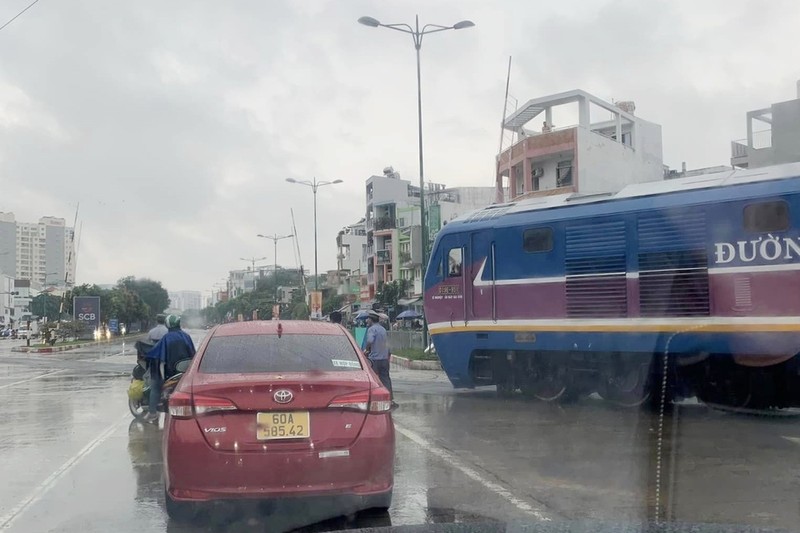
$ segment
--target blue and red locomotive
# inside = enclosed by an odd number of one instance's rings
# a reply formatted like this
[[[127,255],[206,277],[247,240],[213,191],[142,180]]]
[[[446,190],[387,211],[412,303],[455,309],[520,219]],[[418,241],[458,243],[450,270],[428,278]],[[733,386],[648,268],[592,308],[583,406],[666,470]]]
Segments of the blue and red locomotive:
[[[704,402],[740,407],[776,408],[800,405],[797,355],[800,350],[800,165],[793,164],[628,186],[616,194],[544,196],[490,206],[447,224],[436,238],[425,278],[425,311],[433,341],[447,375],[456,388],[495,384],[500,392],[520,391],[543,400],[552,401],[594,392],[619,404],[638,405],[662,393],[669,398],[696,396]]]

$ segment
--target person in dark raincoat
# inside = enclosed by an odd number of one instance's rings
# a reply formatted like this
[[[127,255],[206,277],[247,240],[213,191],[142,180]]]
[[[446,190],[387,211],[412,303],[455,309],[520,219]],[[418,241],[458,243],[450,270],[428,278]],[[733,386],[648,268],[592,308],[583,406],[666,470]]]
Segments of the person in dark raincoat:
[[[191,337],[181,329],[180,316],[176,315],[169,315],[166,319],[167,332],[146,355],[149,360],[149,364],[151,381],[150,386],[149,409],[146,420],[153,422],[158,420],[157,408],[161,394],[163,379],[167,379],[176,373],[175,365],[182,360],[190,359],[195,355],[196,351]],[[164,369],[163,378],[161,371],[162,364]]]

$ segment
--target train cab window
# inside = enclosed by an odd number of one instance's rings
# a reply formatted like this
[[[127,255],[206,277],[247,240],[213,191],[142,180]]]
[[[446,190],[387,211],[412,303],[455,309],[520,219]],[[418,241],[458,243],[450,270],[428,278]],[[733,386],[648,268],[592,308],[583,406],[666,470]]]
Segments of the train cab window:
[[[453,248],[449,250],[448,259],[448,277],[460,277],[462,273],[462,248]]]
[[[744,226],[746,231],[750,232],[759,233],[775,231],[782,231],[788,229],[790,225],[788,202],[781,201],[774,201],[764,202],[748,205],[744,208]]]
[[[553,248],[553,232],[552,228],[546,227],[525,230],[523,234],[523,247],[525,251],[529,253],[542,252],[550,252]]]

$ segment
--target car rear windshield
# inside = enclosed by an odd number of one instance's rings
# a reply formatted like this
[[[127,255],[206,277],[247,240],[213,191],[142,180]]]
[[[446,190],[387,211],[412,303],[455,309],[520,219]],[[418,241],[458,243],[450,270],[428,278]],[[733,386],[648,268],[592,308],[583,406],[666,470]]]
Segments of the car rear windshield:
[[[360,370],[362,367],[355,350],[350,342],[345,336],[333,335],[294,335],[273,335],[218,336],[210,340],[200,362],[199,371],[206,373],[252,373],[275,372],[340,371]]]

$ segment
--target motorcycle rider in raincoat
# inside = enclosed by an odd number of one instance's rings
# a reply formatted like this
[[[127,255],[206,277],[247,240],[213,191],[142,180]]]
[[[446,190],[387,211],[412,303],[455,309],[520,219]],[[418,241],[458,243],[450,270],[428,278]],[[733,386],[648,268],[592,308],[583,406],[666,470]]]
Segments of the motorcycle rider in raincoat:
[[[146,355],[149,361],[149,365],[151,381],[149,403],[149,411],[145,419],[151,422],[158,421],[157,408],[161,395],[163,379],[167,379],[176,373],[175,366],[179,361],[192,358],[196,352],[193,342],[190,336],[181,329],[180,316],[176,315],[169,315],[166,319],[167,332]],[[165,368],[162,378],[161,365]]]

